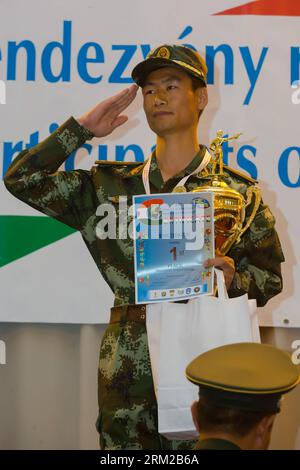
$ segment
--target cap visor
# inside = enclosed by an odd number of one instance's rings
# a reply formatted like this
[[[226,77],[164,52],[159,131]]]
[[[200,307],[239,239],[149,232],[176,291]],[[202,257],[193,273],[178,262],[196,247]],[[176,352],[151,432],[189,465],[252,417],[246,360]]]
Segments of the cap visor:
[[[140,63],[133,69],[132,74],[133,79],[139,86],[143,86],[144,83],[147,76],[153,71],[163,67],[173,67],[181,69],[186,71],[186,69],[169,59],[157,58],[152,58],[144,61]]]

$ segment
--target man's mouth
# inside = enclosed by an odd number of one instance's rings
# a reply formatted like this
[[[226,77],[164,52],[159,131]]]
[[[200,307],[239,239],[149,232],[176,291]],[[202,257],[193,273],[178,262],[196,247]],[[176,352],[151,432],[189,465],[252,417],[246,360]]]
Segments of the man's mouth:
[[[158,112],[153,113],[153,117],[157,117],[170,115],[173,114],[172,112],[162,111]]]

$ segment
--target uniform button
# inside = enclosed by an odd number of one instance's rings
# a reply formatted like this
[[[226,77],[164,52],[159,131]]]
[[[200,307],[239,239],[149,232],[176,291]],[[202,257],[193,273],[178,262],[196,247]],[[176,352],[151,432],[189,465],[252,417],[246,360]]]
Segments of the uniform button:
[[[145,319],[145,315],[143,314],[141,314],[140,318],[143,319]]]
[[[145,305],[144,307],[143,305],[141,308],[142,311],[145,311],[146,309]]]

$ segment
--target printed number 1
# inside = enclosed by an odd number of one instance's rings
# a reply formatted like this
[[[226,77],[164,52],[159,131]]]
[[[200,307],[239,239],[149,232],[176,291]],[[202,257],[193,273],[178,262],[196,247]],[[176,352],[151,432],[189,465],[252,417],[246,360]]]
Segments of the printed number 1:
[[[173,261],[176,261],[177,257],[177,248],[176,246],[174,247],[170,250],[170,253],[173,253]]]

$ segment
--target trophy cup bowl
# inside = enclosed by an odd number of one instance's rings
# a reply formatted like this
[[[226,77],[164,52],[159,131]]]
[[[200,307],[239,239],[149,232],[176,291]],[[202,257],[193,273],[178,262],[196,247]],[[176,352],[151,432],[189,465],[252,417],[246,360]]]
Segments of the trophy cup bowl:
[[[243,196],[238,192],[230,188],[225,182],[217,180],[212,180],[211,185],[209,184],[195,189],[191,192],[196,192],[207,191],[213,193],[214,199],[214,222],[215,244],[215,248],[221,255],[225,255],[239,238],[242,231],[244,219],[245,219],[245,201]]]
[[[205,191],[213,193],[214,199],[214,221],[215,243],[215,248],[221,256],[225,256],[234,244],[239,242],[243,234],[248,229],[256,214],[261,200],[261,194],[260,189],[255,185],[247,187],[245,196],[233,189],[224,181],[222,144],[226,141],[238,138],[241,134],[240,133],[230,137],[225,138],[222,131],[217,131],[217,137],[210,143],[210,149],[213,153],[214,157],[212,158],[211,173],[204,177],[209,179],[206,185],[193,189],[192,192],[200,192]],[[246,219],[246,209],[253,203],[251,212]]]

